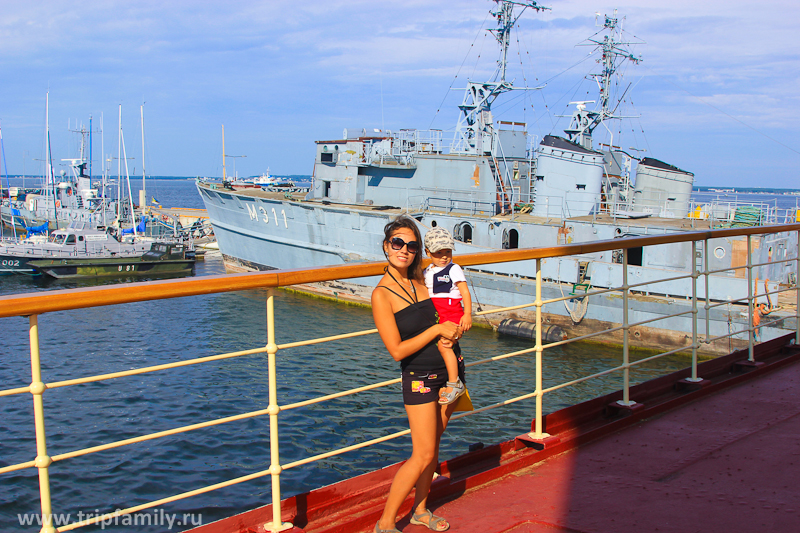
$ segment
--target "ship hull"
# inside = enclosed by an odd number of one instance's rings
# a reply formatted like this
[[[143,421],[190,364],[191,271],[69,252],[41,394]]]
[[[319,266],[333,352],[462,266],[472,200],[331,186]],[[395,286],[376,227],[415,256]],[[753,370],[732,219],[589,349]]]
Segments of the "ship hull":
[[[34,268],[28,265],[29,259],[8,255],[0,255],[0,275],[23,274],[34,274]]]
[[[384,226],[400,213],[399,209],[369,209],[224,192],[200,185],[199,192],[204,201],[228,269],[232,271],[283,269],[340,265],[355,261],[380,261]],[[552,222],[435,212],[429,211],[414,214],[422,232],[435,225],[451,227],[467,220],[473,227],[473,243],[456,242],[457,253],[469,253],[501,248],[499,240],[494,248],[486,237],[514,228],[519,234],[521,248],[537,247],[615,238],[621,226],[629,233],[647,234],[648,228],[633,228],[634,221],[603,225],[594,220],[569,219]],[[681,347],[691,344],[691,278],[648,287],[629,297],[628,323],[647,321],[686,312],[683,316],[667,318],[653,324],[634,328],[631,333],[633,345],[644,347],[660,346]],[[535,300],[536,261],[523,261],[511,265],[499,264],[467,269],[467,276],[476,309],[529,304]],[[623,322],[623,305],[619,293],[593,296],[586,306],[578,290],[574,299],[544,305],[543,311],[550,324],[558,325],[571,337],[587,334]],[[604,257],[567,257],[543,261],[543,299],[559,298],[574,292],[583,270],[590,268],[592,286],[622,285],[622,265]],[[659,266],[636,266],[630,269],[630,283],[677,276],[691,259],[692,251],[686,242],[675,248],[654,249],[647,257]],[[323,296],[367,304],[378,278],[362,278],[345,282],[304,286],[298,289]],[[715,301],[747,296],[747,284],[745,278],[719,277],[709,282],[709,297]],[[722,307],[709,309],[709,331],[711,336],[726,335],[732,322],[741,328],[747,317]],[[532,321],[534,307],[508,314],[487,315],[474,321],[496,327],[504,317]],[[726,341],[702,346],[701,351],[716,353],[728,352],[731,345]],[[621,332],[595,340],[621,344]],[[736,241],[723,250],[728,258],[742,248]],[[698,281],[697,294],[704,295],[705,281],[702,276]],[[746,341],[735,338],[732,347],[739,347]],[[781,279],[777,270],[770,279]],[[777,289],[777,283],[770,282],[770,289]],[[767,336],[782,332],[775,328]]]
[[[71,260],[43,261],[31,262],[36,271],[53,278],[62,279],[107,278],[116,277],[167,277],[189,275],[193,272],[195,260],[153,261],[144,261],[133,258],[129,260],[121,260],[113,259],[89,261]]]

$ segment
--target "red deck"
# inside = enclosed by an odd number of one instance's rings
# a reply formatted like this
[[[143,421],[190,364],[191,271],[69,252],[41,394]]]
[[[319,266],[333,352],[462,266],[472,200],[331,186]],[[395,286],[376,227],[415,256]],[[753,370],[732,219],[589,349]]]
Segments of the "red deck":
[[[644,407],[631,412],[616,412],[607,408],[620,394],[605,396],[547,416],[546,430],[561,440],[543,449],[528,447],[518,439],[465,455],[442,465],[443,476],[433,483],[431,509],[451,521],[451,531],[470,533],[597,532],[800,532],[800,385],[800,350],[788,345],[788,337],[759,345],[756,358],[765,364],[754,367],[737,365],[747,354],[737,353],[702,364],[700,375],[709,380],[701,387],[680,388],[679,380],[688,374],[681,372],[634,387],[630,396]],[[290,533],[362,533],[372,532],[397,464],[388,468],[284,501],[284,518],[297,526]],[[259,525],[272,519],[269,506],[196,529],[204,533],[261,532]],[[408,523],[409,500],[397,527],[405,533],[429,531]]]

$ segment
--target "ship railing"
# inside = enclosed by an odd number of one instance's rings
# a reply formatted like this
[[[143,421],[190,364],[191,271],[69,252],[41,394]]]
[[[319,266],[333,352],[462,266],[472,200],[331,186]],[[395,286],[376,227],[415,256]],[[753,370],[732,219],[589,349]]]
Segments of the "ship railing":
[[[565,197],[536,194],[529,204],[518,204],[514,206],[515,211],[525,212],[529,212],[531,215],[555,219],[562,219],[567,218],[567,211]],[[531,207],[530,211],[526,210],[522,210],[527,207]]]
[[[23,394],[32,395],[36,455],[32,460],[0,467],[0,475],[34,467],[38,472],[42,525],[41,532],[67,531],[113,519],[222,488],[267,476],[271,477],[272,521],[264,524],[265,531],[278,532],[293,528],[281,514],[281,472],[410,434],[407,429],[282,464],[277,423],[283,412],[397,384],[399,379],[385,380],[292,403],[278,403],[276,355],[282,350],[368,336],[377,333],[372,329],[278,344],[278,318],[275,309],[275,289],[301,284],[381,275],[385,266],[382,262],[285,271],[275,271],[68,290],[0,297],[0,317],[24,317],[28,318],[31,382],[28,386],[0,390],[0,397]],[[630,393],[632,369],[678,352],[691,353],[691,376],[682,381],[694,385],[703,381],[697,370],[699,347],[729,336],[747,336],[748,362],[755,365],[753,349],[759,333],[772,327],[786,329],[787,318],[795,321],[791,331],[795,343],[800,343],[800,285],[761,292],[754,285],[754,269],[771,263],[754,263],[752,238],[776,233],[796,243],[795,253],[800,249],[800,224],[767,227],[739,228],[621,239],[537,249],[520,249],[458,256],[458,263],[470,270],[479,267],[483,272],[493,264],[521,261],[534,265],[531,277],[535,280],[535,300],[510,307],[480,311],[478,315],[535,309],[535,346],[467,363],[469,367],[495,363],[528,354],[535,356],[535,380],[530,391],[453,416],[454,421],[527,400],[535,402],[534,430],[521,438],[547,445],[558,438],[543,431],[544,398],[553,392],[612,374],[620,375],[622,398],[615,403],[621,411],[638,405]],[[46,382],[40,352],[39,316],[46,313],[255,289],[266,288],[267,344],[241,350],[117,372]],[[269,408],[209,420],[77,450],[60,451],[51,456],[45,425],[45,392],[53,389],[124,378],[200,364],[230,360],[253,354],[268,355]],[[50,482],[50,466],[54,463],[182,433],[268,415],[270,427],[270,467],[232,479],[55,527]],[[658,281],[665,282],[686,278],[692,279],[691,309],[633,323],[628,313],[630,300],[640,284],[629,282],[629,250],[675,243],[691,243],[694,258],[703,249],[704,264],[693,261],[691,270]],[[621,285],[548,299],[543,296],[542,264],[547,259],[581,255],[622,249]],[[622,321],[608,329],[545,344],[543,337],[545,307],[568,300],[583,300],[610,293],[622,299]],[[542,358],[545,350],[618,332],[622,333],[622,358],[616,366],[544,387]],[[690,344],[637,359],[631,356],[630,337],[633,329],[662,320],[689,315],[692,323]],[[742,270],[747,279],[747,295],[738,295],[730,302],[713,303],[697,290],[698,279],[703,277],[707,288],[711,273]],[[744,236],[747,240],[746,264],[715,270],[708,268],[709,240]],[[745,328],[713,337],[708,330],[709,311],[717,306],[733,304],[747,308],[748,320]],[[759,311],[755,302],[767,295],[793,295],[797,305],[793,314],[758,322],[753,320]],[[793,265],[796,281],[800,272],[800,255],[776,261]],[[705,336],[701,331],[705,319]]]
[[[425,207],[424,212],[435,211],[443,211],[448,214],[457,213],[475,215],[475,214],[484,213],[494,214],[494,208],[495,202],[491,201],[482,201],[467,199],[457,199],[445,196],[440,197],[432,196],[426,198]]]
[[[708,220],[715,225],[732,224],[781,224],[797,222],[799,206],[789,207],[779,207],[777,198],[767,202],[741,200],[738,194],[734,194],[732,198],[722,197],[718,194],[708,193],[694,193],[690,203],[689,216]]]
[[[599,213],[607,212],[613,216],[631,209],[664,218],[688,218],[693,229],[697,220],[704,220],[713,227],[736,227],[775,224],[790,224],[798,221],[798,208],[782,208],[777,205],[777,199],[770,202],[759,202],[735,200],[725,200],[701,193],[684,194],[661,192],[654,198],[655,192],[650,191],[647,197],[637,196],[629,206],[627,201],[621,201],[612,193],[606,200],[601,199],[594,212]],[[568,207],[574,207],[576,202],[568,200]],[[578,201],[579,207],[583,208],[587,201]],[[567,197],[573,197],[576,193],[568,192]],[[567,209],[569,215],[575,209]],[[709,196],[708,200],[703,198]]]
[[[462,132],[456,131],[453,139],[450,144],[448,152],[451,154],[472,153],[475,150],[472,150]]]
[[[410,212],[419,212],[442,211],[448,214],[494,215],[497,196],[495,192],[474,191],[461,189],[421,188],[415,189],[397,188],[398,194],[406,195],[405,209]]]
[[[441,153],[442,149],[442,130],[429,130],[401,129],[396,136],[398,143],[393,144],[393,155],[418,154],[432,154]]]

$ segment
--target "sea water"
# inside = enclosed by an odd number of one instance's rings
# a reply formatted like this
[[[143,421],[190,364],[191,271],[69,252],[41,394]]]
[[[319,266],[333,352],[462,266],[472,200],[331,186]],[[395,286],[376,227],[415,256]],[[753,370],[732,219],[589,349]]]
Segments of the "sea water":
[[[38,318],[43,380],[49,382],[125,370],[265,346],[267,341],[265,289],[50,313]],[[44,395],[48,455],[52,455],[269,407],[266,355],[259,354],[147,374],[49,390]],[[260,471],[270,467],[269,418],[264,416],[55,462],[50,468],[53,513],[72,521],[166,497]],[[282,464],[408,428],[398,385],[307,407],[282,411],[278,417]],[[399,369],[375,335],[309,347],[283,350],[278,352],[278,403],[282,405],[398,377]],[[267,476],[139,513],[137,531],[180,530],[271,503],[271,479]],[[276,290],[277,344],[374,328],[370,310]],[[401,461],[410,454],[410,438],[403,438],[282,472],[283,498]],[[473,443],[499,443],[531,430],[535,402],[526,400],[452,422],[442,441],[441,460],[465,454]],[[535,355],[531,354],[467,369],[467,383],[476,408],[534,392]],[[0,397],[0,467],[35,459],[36,453],[31,395]],[[622,351],[597,345],[575,344],[544,351],[544,387],[620,365]],[[37,525],[21,526],[19,521],[40,513],[37,470],[29,469],[0,475],[0,530],[39,530]],[[0,359],[0,382],[3,389],[27,386],[31,382],[27,318],[5,318],[1,320],[3,355]],[[461,342],[467,362],[531,347],[533,341],[500,335],[488,328],[474,327]],[[612,374],[545,395],[546,413],[621,388],[622,375]],[[148,189],[164,207],[203,207],[191,180],[158,180]],[[25,276],[8,276],[0,279],[0,295],[86,286],[86,282],[43,283]],[[639,382],[689,365],[685,356],[671,356],[633,370],[632,382]],[[196,268],[196,276],[225,274],[220,255],[209,254]],[[121,519],[104,527],[111,531],[129,531]]]

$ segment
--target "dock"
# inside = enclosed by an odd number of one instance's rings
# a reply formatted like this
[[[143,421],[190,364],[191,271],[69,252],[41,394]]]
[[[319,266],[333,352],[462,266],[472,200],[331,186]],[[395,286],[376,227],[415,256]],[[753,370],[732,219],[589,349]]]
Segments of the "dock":
[[[347,339],[355,353],[381,353],[369,321],[364,330],[323,332],[313,328],[294,336],[295,317],[275,311],[277,289],[380,275],[386,263],[375,262],[79,288],[0,297],[0,316],[26,320],[31,382],[0,390],[0,396],[33,396],[33,422],[15,425],[35,432],[37,456],[23,450],[13,455],[17,463],[0,465],[0,474],[38,470],[39,502],[27,486],[26,509],[38,504],[42,519],[42,532],[70,531],[93,524],[111,524],[120,517],[156,516],[167,505],[261,478],[261,485],[247,503],[221,508],[222,498],[209,495],[185,508],[219,520],[196,525],[195,533],[366,533],[374,531],[394,476],[406,455],[401,453],[326,483],[318,478],[291,493],[280,488],[292,486],[292,469],[400,438],[399,449],[411,451],[401,410],[369,418],[370,422],[343,429],[337,417],[309,416],[279,434],[279,423],[293,423],[291,410],[395,386],[400,379],[386,375],[363,376],[334,388],[296,397],[280,392],[279,379],[293,379],[305,361],[283,350],[316,346],[320,354],[336,352],[324,344]],[[800,286],[760,291],[749,260],[745,266],[747,295],[732,302],[710,302],[700,293],[672,317],[691,313],[691,334],[685,346],[651,355],[630,350],[641,322],[608,323],[610,329],[623,331],[622,351],[576,373],[551,372],[561,363],[553,348],[593,337],[545,341],[545,306],[571,297],[548,299],[541,293],[542,260],[605,248],[624,249],[709,238],[713,232],[683,235],[629,238],[589,245],[573,244],[547,249],[512,250],[459,256],[463,266],[535,260],[536,299],[500,309],[482,310],[476,316],[530,307],[535,308],[535,342],[496,350],[482,349],[484,359],[468,361],[470,368],[516,357],[528,358],[519,385],[507,388],[495,380],[473,388],[475,410],[456,413],[453,423],[519,402],[508,420],[476,433],[483,442],[461,441],[449,451],[431,488],[429,507],[452,523],[451,531],[499,533],[549,531],[577,532],[658,531],[797,531],[800,492],[792,485],[797,468],[800,361],[800,316],[767,316],[759,325],[750,320],[718,337],[707,332],[708,310],[720,306],[747,318],[759,297],[800,302]],[[185,356],[186,343],[167,343],[157,359],[120,371],[90,375],[94,369],[52,373],[47,343],[42,357],[40,327],[62,329],[64,321],[39,318],[57,312],[86,312],[105,317],[108,306],[253,290],[247,294],[267,320],[249,328],[253,338],[242,339],[240,330],[226,328],[235,341]],[[71,425],[71,413],[61,408],[64,398],[81,398],[87,384],[119,379],[117,389],[98,389],[94,400],[104,406],[122,390],[135,390],[141,377],[209,363],[228,364],[258,355],[262,399],[220,416],[202,414],[189,423],[165,411],[165,423],[86,441],[87,446],[44,431],[46,414]],[[143,502],[142,494],[123,494],[130,507],[102,501],[125,488],[119,481],[110,492],[92,491],[96,512],[76,519],[69,514],[78,504],[61,490],[51,492],[50,466],[58,465],[59,484],[84,479],[86,464],[61,462],[128,446],[144,462],[155,456],[148,447],[133,445],[222,425],[269,418],[269,433],[262,428],[241,453],[244,459],[258,458],[258,467],[236,462],[236,468],[217,476],[216,466],[195,463],[188,471],[135,469],[136,477],[191,474],[203,478],[169,484]],[[614,374],[613,380],[566,403],[551,393]],[[299,450],[312,438],[306,428],[328,424],[334,438],[311,451]],[[720,356],[700,363],[701,344],[729,338],[732,346]],[[797,230],[799,225],[724,230],[724,236]],[[427,531],[409,523],[410,497],[398,513],[399,531]],[[633,285],[622,279],[622,285],[593,292],[619,291],[625,310],[633,300]],[[683,371],[661,358],[685,351]],[[162,374],[163,393],[173,392],[175,380]],[[239,380],[225,390],[251,390],[249,382]],[[798,280],[800,256],[786,258]],[[67,391],[44,402],[43,395],[65,386]],[[635,367],[652,364],[652,372],[642,376]],[[208,435],[195,434],[181,442],[199,442]],[[652,342],[653,349],[665,349],[665,342]],[[687,276],[702,276],[695,266]],[[94,342],[85,349],[100,350]]]
[[[800,492],[795,481],[800,468],[800,349],[791,335],[758,345],[754,363],[743,350],[700,364],[698,370],[704,381],[692,383],[686,370],[648,381],[630,390],[636,406],[619,408],[621,392],[594,399],[547,415],[545,429],[552,437],[542,444],[529,441],[526,434],[508,442],[483,447],[441,465],[441,476],[434,480],[428,507],[451,522],[450,531],[469,533],[513,533],[566,532],[577,533],[674,532],[788,532],[800,529]],[[294,524],[291,533],[367,533],[373,531],[398,464],[285,500],[283,507],[283,519]],[[261,533],[271,517],[271,505],[191,530],[196,533]],[[405,533],[428,530],[408,523],[412,498],[407,499],[396,527]]]
[[[158,217],[162,217],[164,221],[180,220],[181,226],[188,227],[199,221],[208,221],[207,211],[204,209],[171,207],[159,207],[148,207],[149,212],[154,216]]]

